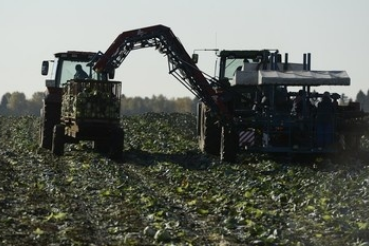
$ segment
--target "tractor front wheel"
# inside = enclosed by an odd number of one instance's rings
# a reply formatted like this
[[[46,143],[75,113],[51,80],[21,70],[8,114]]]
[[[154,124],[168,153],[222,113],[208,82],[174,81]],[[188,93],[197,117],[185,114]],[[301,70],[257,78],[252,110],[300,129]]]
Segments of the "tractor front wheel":
[[[124,141],[124,132],[122,128],[118,128],[113,131],[111,138],[112,139],[111,143],[110,156],[111,158],[119,161],[122,160],[123,155]]]
[[[198,124],[199,142],[200,150],[205,153],[213,155],[219,155],[220,148],[221,128],[215,116],[211,114],[211,109],[204,104],[202,102],[199,106],[198,119]]]
[[[39,133],[39,144],[41,148],[49,149],[50,150],[52,149],[53,133],[53,129],[55,125],[60,123],[60,105],[55,103],[47,103],[45,102],[42,109],[41,110],[41,119]]]
[[[59,125],[55,125],[53,130],[52,147],[52,153],[56,155],[61,156],[64,154],[64,125],[58,124]]]
[[[223,126],[221,130],[221,134],[220,153],[220,158],[221,162],[225,161],[226,162],[234,163],[236,160],[238,145],[238,140],[237,136],[232,128],[228,126]]]

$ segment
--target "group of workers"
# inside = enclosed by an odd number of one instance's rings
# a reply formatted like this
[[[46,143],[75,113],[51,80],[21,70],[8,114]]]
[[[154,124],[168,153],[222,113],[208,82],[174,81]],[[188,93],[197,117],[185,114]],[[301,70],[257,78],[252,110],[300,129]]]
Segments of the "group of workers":
[[[298,119],[303,120],[307,116],[316,121],[316,128],[317,146],[321,148],[327,147],[333,143],[334,139],[335,117],[337,110],[338,104],[336,100],[332,100],[329,92],[324,92],[320,101],[316,105],[311,102],[309,98],[307,98],[304,91],[300,90],[294,100],[292,110]],[[302,127],[301,131],[306,131]]]
[[[282,112],[286,114],[290,114],[295,119],[297,123],[292,130],[293,130],[293,137],[300,142],[308,141],[309,135],[313,129],[316,133],[316,144],[318,148],[322,148],[329,147],[334,141],[335,120],[338,107],[338,103],[336,98],[332,99],[329,92],[325,92],[319,96],[320,100],[316,103],[311,101],[308,94],[303,90],[298,91],[294,98],[290,99],[291,93],[287,93],[286,88],[277,88],[274,92],[274,103],[273,105],[275,112]],[[265,93],[260,103],[264,108],[271,105]],[[314,127],[309,128],[309,124]]]

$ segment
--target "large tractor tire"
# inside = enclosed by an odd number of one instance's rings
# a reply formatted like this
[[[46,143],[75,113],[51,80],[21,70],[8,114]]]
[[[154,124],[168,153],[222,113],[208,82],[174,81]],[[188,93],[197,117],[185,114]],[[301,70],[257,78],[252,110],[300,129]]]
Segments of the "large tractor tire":
[[[227,162],[234,163],[236,160],[236,158],[238,150],[238,139],[237,135],[234,130],[230,127],[226,126],[221,127],[221,133],[220,154],[220,158],[221,162]]]
[[[94,140],[93,142],[93,146],[92,146],[94,150],[95,151],[102,154],[107,154],[109,152],[109,148],[110,142],[109,144],[109,139],[97,139],[99,140]]]
[[[45,103],[42,108],[41,111],[41,119],[39,133],[39,147],[47,149],[52,150],[53,132],[54,126],[60,123],[60,105],[53,103],[55,104],[49,103]]]
[[[52,153],[58,156],[62,156],[64,153],[64,141],[65,143],[64,136],[64,125],[60,124],[58,124],[54,126],[52,144]]]
[[[199,144],[200,150],[205,153],[218,156],[220,152],[220,147],[221,129],[220,125],[218,121],[214,115],[211,115],[211,111],[204,103],[200,103],[198,110],[198,124]]]
[[[121,161],[123,157],[124,139],[124,132],[122,128],[118,128],[113,131],[111,144],[110,151],[110,157],[115,160],[120,161]]]
[[[352,154],[358,152],[360,149],[360,140],[361,136],[359,134],[355,133],[349,133],[344,136],[345,145],[345,149],[344,150]]]

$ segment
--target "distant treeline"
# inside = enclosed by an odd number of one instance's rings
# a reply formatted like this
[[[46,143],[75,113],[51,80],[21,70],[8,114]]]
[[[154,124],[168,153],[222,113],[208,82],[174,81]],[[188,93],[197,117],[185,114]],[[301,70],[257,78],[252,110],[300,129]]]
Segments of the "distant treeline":
[[[192,99],[188,97],[176,98],[169,99],[162,95],[157,96],[152,96],[151,98],[145,97],[144,98],[140,97],[127,97],[123,96],[121,103],[122,104],[121,109],[122,114],[125,115],[139,114],[149,112],[155,112],[159,113],[160,112],[171,113],[176,112],[191,113],[195,113],[197,108],[198,99]]]
[[[179,98],[173,98],[169,99],[162,95],[149,97],[127,97],[123,95],[121,102],[121,114],[124,115],[140,114],[148,112],[161,112],[170,113],[174,112],[189,113],[195,113],[198,100],[187,97]],[[32,95],[31,99],[27,99],[24,93],[20,92],[15,92],[11,93],[7,93],[2,96],[0,106],[0,115],[12,115],[16,116],[27,115],[40,115],[40,110],[42,106],[42,101],[45,95],[43,92],[37,92]]]
[[[127,115],[140,114],[148,112],[161,112],[170,113],[174,112],[189,113],[196,113],[196,110],[198,101],[196,98],[192,99],[188,97],[178,98],[173,98],[169,99],[163,95],[148,97],[127,97],[123,95],[121,102],[121,115]],[[40,115],[40,110],[42,106],[42,101],[45,94],[42,92],[35,92],[30,99],[27,99],[24,93],[20,92],[14,92],[12,93],[7,93],[2,96],[0,106],[0,115],[12,115],[16,116],[27,115]],[[366,95],[361,89],[357,95],[355,101],[360,102],[361,107],[364,111],[369,112],[369,89]],[[348,100],[347,98],[343,98],[344,102]]]

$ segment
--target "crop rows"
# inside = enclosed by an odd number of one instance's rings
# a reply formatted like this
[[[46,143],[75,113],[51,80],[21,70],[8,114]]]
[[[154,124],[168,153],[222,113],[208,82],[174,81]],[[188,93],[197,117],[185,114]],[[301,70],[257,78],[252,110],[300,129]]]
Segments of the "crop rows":
[[[195,115],[187,114],[149,114],[127,117],[121,122],[125,129],[124,163],[118,163],[91,151],[90,143],[84,142],[74,145],[67,145],[65,155],[61,157],[55,157],[48,151],[39,149],[37,143],[39,118],[31,116],[25,117],[0,117],[0,245],[223,245],[369,245],[368,188],[369,182],[368,155],[364,151],[354,155],[341,153],[335,156],[318,156],[301,159],[276,156],[241,154],[236,164],[219,163],[218,158],[201,154],[197,148]]]

